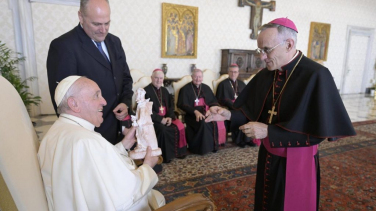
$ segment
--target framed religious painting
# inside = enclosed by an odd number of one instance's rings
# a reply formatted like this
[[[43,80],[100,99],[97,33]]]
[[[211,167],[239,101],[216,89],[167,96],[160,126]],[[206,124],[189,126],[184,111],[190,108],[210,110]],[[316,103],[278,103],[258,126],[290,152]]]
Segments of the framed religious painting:
[[[308,51],[307,56],[312,59],[316,61],[326,61],[327,57],[329,42],[330,28],[330,24],[314,22],[311,22],[308,46]]]
[[[196,7],[166,3],[162,3],[162,58],[197,58],[197,48],[198,26],[198,7]]]

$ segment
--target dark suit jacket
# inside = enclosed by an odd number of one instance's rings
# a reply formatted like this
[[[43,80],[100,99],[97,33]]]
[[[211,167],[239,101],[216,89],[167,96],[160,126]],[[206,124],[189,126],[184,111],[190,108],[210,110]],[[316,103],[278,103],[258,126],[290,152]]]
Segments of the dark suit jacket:
[[[54,98],[55,89],[58,82],[70,75],[79,75],[84,76],[96,82],[100,88],[103,96],[108,103],[104,108],[103,115],[104,121],[96,131],[102,134],[102,136],[112,143],[116,143],[116,138],[120,125],[112,111],[119,103],[124,102],[130,109],[133,92],[132,87],[133,81],[130,75],[129,68],[126,61],[126,57],[119,38],[109,33],[105,38],[105,42],[110,58],[111,64],[104,58],[95,45],[79,24],[75,28],[52,41],[49,49],[47,61],[47,68],[49,87],[52,102],[56,112],[56,104]]]

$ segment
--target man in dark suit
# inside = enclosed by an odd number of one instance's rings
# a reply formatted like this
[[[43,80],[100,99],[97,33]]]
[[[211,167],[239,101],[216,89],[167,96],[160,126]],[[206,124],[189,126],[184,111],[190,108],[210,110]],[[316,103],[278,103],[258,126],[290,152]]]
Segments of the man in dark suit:
[[[109,33],[108,32],[110,24],[110,8],[107,0],[81,0],[80,8],[78,15],[80,22],[75,28],[52,41],[49,49],[47,61],[47,68],[49,88],[53,105],[56,112],[56,106],[54,98],[55,89],[59,81],[71,75],[78,75],[85,76],[98,84],[107,103],[103,110],[103,115],[104,121],[101,126],[95,129],[106,139],[113,144],[118,142],[118,137],[121,126],[120,121],[124,119],[128,114],[128,109],[130,106],[133,93],[132,88],[132,80],[126,60],[126,57],[119,38]]]

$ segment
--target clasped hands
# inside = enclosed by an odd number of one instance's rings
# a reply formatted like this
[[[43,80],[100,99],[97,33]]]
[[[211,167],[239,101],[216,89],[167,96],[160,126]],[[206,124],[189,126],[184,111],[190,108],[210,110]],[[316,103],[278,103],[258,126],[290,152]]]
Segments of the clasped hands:
[[[248,123],[241,126],[238,128],[248,137],[250,137],[256,139],[262,139],[266,137],[267,137],[268,131],[268,127],[266,124],[258,122],[248,122]],[[222,108],[218,106],[212,106],[214,107],[210,107],[210,108],[206,114],[205,122],[217,121],[221,121],[230,120],[231,116],[231,112],[229,110]]]
[[[128,114],[128,107],[125,103],[121,103],[117,105],[113,110],[114,113],[116,117],[119,121],[122,121]]]
[[[163,118],[161,122],[163,125],[170,126],[172,122],[172,118],[168,117],[164,118]]]

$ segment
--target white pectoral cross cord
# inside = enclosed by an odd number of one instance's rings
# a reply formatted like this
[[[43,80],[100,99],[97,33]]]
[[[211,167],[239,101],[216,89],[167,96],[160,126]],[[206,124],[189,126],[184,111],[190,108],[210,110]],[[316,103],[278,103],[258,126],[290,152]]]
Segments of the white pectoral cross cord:
[[[275,106],[273,106],[271,111],[270,109],[268,112],[270,114],[269,121],[268,123],[271,124],[273,116],[278,114],[277,113],[275,110]]]
[[[199,101],[197,97],[195,101],[196,105],[198,105]]]

